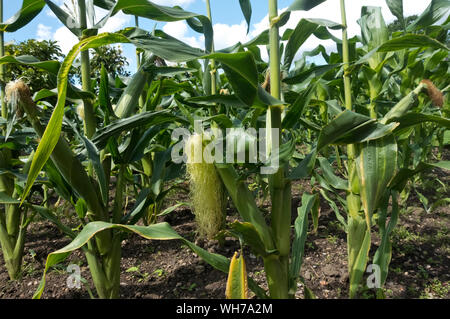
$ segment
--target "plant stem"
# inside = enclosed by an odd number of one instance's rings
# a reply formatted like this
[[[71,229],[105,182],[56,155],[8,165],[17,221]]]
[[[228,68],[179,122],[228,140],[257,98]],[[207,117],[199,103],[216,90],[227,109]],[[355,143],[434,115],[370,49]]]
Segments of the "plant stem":
[[[211,59],[211,94],[214,95],[215,95],[217,90],[216,75],[216,68],[215,59]],[[206,0],[207,14],[208,17],[212,25],[212,18],[211,11],[210,0]],[[213,41],[211,53],[214,53],[214,41]]]
[[[271,297],[286,299],[289,297],[288,293],[289,289],[288,285],[290,242],[290,233],[291,213],[290,209],[291,201],[291,193],[290,184],[285,182],[283,167],[279,167],[276,173],[270,176],[269,181],[269,187],[271,191],[272,208],[271,217],[271,225],[276,245],[279,252],[278,260],[265,261],[265,268]],[[278,9],[277,0],[269,0],[269,10],[270,32],[269,36],[270,46],[270,89],[271,95],[277,99],[281,99],[281,80],[279,40],[279,28],[276,22],[278,15]],[[270,120],[266,124],[268,129],[277,129],[279,133],[276,145],[281,145],[281,122],[282,108],[279,106],[271,106],[269,110],[270,112]],[[273,149],[274,136],[271,136],[271,153],[279,152],[279,149]]]
[[[5,89],[4,70],[4,64],[0,65],[0,83],[1,87],[0,91],[1,107],[1,115],[5,120],[7,117],[7,109],[5,101]],[[4,31],[0,32],[0,57],[3,57],[5,54],[4,35]],[[3,23],[3,0],[0,0],[0,23]]]
[[[342,46],[344,69],[344,82],[345,102],[345,106],[347,110],[352,110],[352,104],[351,85],[350,76],[348,72],[349,66],[349,51],[347,35],[347,23],[345,5],[345,0],[340,0],[341,15],[342,23]],[[352,189],[352,186],[356,177],[356,170],[354,166],[355,150],[355,146],[351,144],[347,146],[348,164],[349,177],[350,189]]]
[[[142,59],[141,54],[137,48],[136,49],[136,55],[137,69],[138,71],[142,63]],[[140,107],[143,112],[144,110],[145,98],[144,93],[143,91],[140,95],[139,100],[139,107]],[[135,16],[135,25],[138,29],[139,27],[139,17],[137,16]]]
[[[343,54],[344,72],[344,81],[345,103],[346,109],[352,110],[352,104],[351,85],[350,76],[348,72],[349,66],[349,49],[348,42],[347,27],[347,23],[345,5],[345,0],[340,0],[341,9],[342,27],[342,50]]]
[[[84,99],[84,111],[85,117],[84,126],[85,134],[89,139],[93,136],[96,130],[96,121],[92,101],[89,99]],[[81,59],[81,65],[82,87],[83,91],[91,91],[90,64],[89,50],[85,50],[80,53]],[[80,28],[83,30],[87,29],[86,8],[85,0],[78,0],[79,12],[79,20]],[[80,40],[83,38],[82,36]]]
[[[120,223],[121,218],[123,214],[123,198],[125,187],[125,177],[124,175],[126,170],[126,166],[125,164],[121,164],[119,169],[119,173],[117,178],[116,187],[116,192],[114,205],[113,216],[113,223]]]

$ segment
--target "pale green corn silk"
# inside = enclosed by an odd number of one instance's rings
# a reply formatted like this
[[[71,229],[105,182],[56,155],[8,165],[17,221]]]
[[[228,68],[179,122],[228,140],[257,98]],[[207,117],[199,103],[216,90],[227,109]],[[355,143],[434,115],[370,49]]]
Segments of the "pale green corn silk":
[[[188,140],[186,145],[187,153],[187,172],[190,184],[191,198],[193,210],[196,219],[199,235],[210,239],[214,237],[221,229],[224,223],[225,216],[224,211],[225,201],[222,183],[213,163],[206,162],[202,157],[204,147],[201,134],[193,134]],[[197,152],[197,157],[193,155]]]

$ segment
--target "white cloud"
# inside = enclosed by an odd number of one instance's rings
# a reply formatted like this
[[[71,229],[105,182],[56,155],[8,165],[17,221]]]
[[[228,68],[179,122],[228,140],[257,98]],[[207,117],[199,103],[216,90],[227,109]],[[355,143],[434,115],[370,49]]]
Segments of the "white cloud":
[[[219,23],[214,24],[213,28],[214,32],[215,48],[218,50],[231,46],[239,42],[244,43],[248,38],[247,33],[246,35],[247,29],[247,25],[245,21],[243,21],[239,24],[230,25]]]
[[[168,34],[175,38],[180,39],[184,37],[187,33],[188,32],[188,28],[185,22],[183,21],[179,21],[175,22],[168,23],[163,27],[163,31]]]
[[[62,53],[67,54],[78,41],[79,41],[77,37],[68,29],[64,26],[59,28],[58,28],[53,35],[53,40],[57,42],[61,49]]]
[[[202,36],[197,37],[191,36],[187,36],[188,30],[189,32],[188,27],[185,21],[179,21],[175,22],[171,22],[164,25],[163,30],[163,31],[171,36],[176,38],[181,41],[193,47],[202,48],[204,47],[203,43]]]
[[[48,10],[45,10],[46,15],[53,18],[57,18],[56,16],[51,9],[46,9]]]
[[[38,26],[36,36],[36,38],[38,41],[47,40],[51,39],[52,34],[51,32],[52,28],[51,26],[47,26],[43,24],[39,23]]]

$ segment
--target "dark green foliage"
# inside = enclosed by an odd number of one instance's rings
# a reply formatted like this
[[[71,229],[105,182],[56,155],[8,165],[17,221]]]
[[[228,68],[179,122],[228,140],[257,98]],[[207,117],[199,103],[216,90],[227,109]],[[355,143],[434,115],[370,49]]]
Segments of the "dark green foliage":
[[[64,58],[60,48],[55,41],[39,41],[34,39],[30,39],[16,44],[14,43],[6,45],[5,50],[6,55],[10,55],[16,57],[24,55],[31,55],[41,61],[56,60],[60,60]],[[56,87],[56,82],[53,76],[45,71],[39,70],[38,68],[17,64],[7,64],[5,67],[5,82],[8,83],[9,81],[21,78],[28,84],[32,92],[36,92],[42,89],[52,89]]]

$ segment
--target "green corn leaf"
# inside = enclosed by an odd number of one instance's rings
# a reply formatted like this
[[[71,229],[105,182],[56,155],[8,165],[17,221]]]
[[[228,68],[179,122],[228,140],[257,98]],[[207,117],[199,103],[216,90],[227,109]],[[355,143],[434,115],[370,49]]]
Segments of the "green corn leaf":
[[[291,261],[289,274],[290,280],[290,289],[296,289],[297,284],[297,280],[300,275],[300,270],[302,265],[304,254],[304,248],[306,240],[308,228],[308,213],[313,210],[314,205],[318,198],[318,194],[313,194],[304,193],[302,196],[302,206],[297,209],[298,215],[295,221],[294,226],[295,235],[294,240],[292,244]]]
[[[108,202],[109,193],[108,191],[109,187],[109,183],[106,179],[106,177],[104,169],[100,159],[100,155],[99,151],[96,147],[92,142],[92,141],[87,138],[79,133],[77,128],[74,123],[68,122],[74,132],[82,142],[87,153],[88,158],[91,162],[95,172],[96,173],[100,188],[100,192],[104,205],[107,206]]]
[[[153,82],[150,86],[150,91],[157,91],[160,97],[161,96],[170,96],[183,91],[189,93],[194,93],[194,92],[190,83],[186,81],[184,82],[177,82],[173,80],[169,79],[162,79],[161,81]]]
[[[360,185],[360,195],[369,228],[372,215],[378,207],[379,201],[384,194],[391,179],[395,176],[397,165],[397,153],[398,151],[397,144],[393,135],[386,137],[360,144],[359,143],[357,148],[356,167]]]
[[[415,175],[424,171],[429,170],[436,168],[440,169],[449,170],[450,172],[450,161],[443,161],[435,163],[428,163],[420,162],[415,169],[404,168],[400,169],[393,179],[390,182],[388,186],[390,188],[398,191],[399,192],[403,191],[407,181]]]
[[[245,52],[240,52],[231,54],[219,53],[211,54],[203,57],[203,58],[214,59],[218,62],[222,63],[222,65],[237,97],[250,107],[257,97],[258,85],[258,73],[255,61],[251,52],[247,51]]]
[[[159,30],[155,30],[154,35],[151,35],[147,32],[143,30],[135,28],[128,28],[120,32],[123,34],[138,48],[151,52],[160,57],[166,60],[176,62],[182,62],[194,60],[205,54],[203,50],[196,48],[194,48],[174,38]]]
[[[229,54],[221,53],[217,53],[206,55],[201,50],[192,48],[181,42],[161,32],[156,32],[156,35],[164,37],[165,42],[158,38],[140,33],[135,29],[130,29],[123,32],[133,44],[143,49],[148,50],[165,59],[177,62],[187,61],[200,58],[203,59],[214,59],[218,62],[220,62],[235,93],[238,98],[247,105],[251,106],[256,101],[262,105],[278,105],[283,103],[277,100],[270,98],[266,92],[261,92],[258,87],[258,72],[252,53],[248,51]],[[205,83],[211,82],[204,78]],[[207,71],[205,75],[210,74]]]
[[[0,24],[0,32],[14,32],[20,29],[26,25],[30,22],[41,12],[45,5],[45,0],[23,0],[21,8],[16,14],[5,22]]]
[[[203,33],[205,37],[205,47],[208,53],[212,50],[213,36],[213,29],[210,20],[205,16],[186,11],[178,7],[170,7],[158,5],[148,0],[118,0],[115,5],[111,10],[108,16],[113,16],[122,10],[126,14],[142,17],[158,21],[171,22],[183,20],[186,20],[191,27],[197,32]],[[105,21],[108,17],[104,17]]]
[[[141,137],[138,141],[134,146],[129,155],[126,154],[127,158],[129,158],[126,162],[132,163],[141,160],[145,154],[144,155],[145,150],[148,146],[151,139],[155,136],[161,131],[161,127],[159,126],[153,126],[143,133]]]
[[[381,11],[381,7],[363,6],[361,10],[361,19],[358,21],[361,27],[361,31],[362,39],[364,44],[368,45],[369,51],[387,41],[389,37],[386,25]]]
[[[0,204],[18,204],[21,202],[11,197],[7,194],[3,192],[0,192]]]
[[[347,110],[346,110],[341,113],[324,127],[322,129],[319,135],[317,145],[313,150],[290,174],[288,178],[291,179],[300,179],[309,176],[314,167],[318,151],[331,144],[348,144],[361,143],[369,141],[376,140],[392,133],[392,132],[399,123],[390,123],[389,125],[385,125],[378,123],[373,119],[364,115]]]
[[[182,206],[190,207],[189,206],[190,204],[186,202],[180,202],[176,204],[165,209],[161,212],[156,215],[159,216],[164,216],[169,214],[173,212],[178,208]]]
[[[282,122],[283,129],[289,129],[293,127],[297,123],[299,118],[303,117],[303,114],[310,102],[313,95],[316,91],[317,85],[317,81],[313,81],[303,92],[301,92],[298,96],[294,103],[288,108],[287,113]]]
[[[216,95],[192,97],[191,97],[187,99],[187,102],[194,103],[200,105],[214,106],[214,105],[218,104],[222,104],[233,107],[237,107],[244,108],[248,106],[244,103],[234,95],[226,95],[218,94]]]
[[[305,291],[304,296],[305,294],[305,299],[317,299],[317,298],[312,290],[305,285],[304,287]]]
[[[61,64],[59,61],[41,61],[34,56],[26,55],[16,57],[10,56],[5,56],[0,58],[0,65],[5,64],[19,64],[23,65],[32,66],[40,69],[50,73],[52,76],[56,76],[58,74]],[[90,92],[83,91],[69,83],[67,90],[67,98],[74,99],[91,99],[96,98],[94,94]],[[51,90],[43,89],[36,93],[34,97],[34,102],[52,96],[58,96],[57,89]]]
[[[75,206],[75,210],[80,220],[83,220],[85,217],[87,213],[87,206],[85,201],[81,198],[79,198],[76,203]]]
[[[93,143],[89,139],[84,136],[80,136],[87,151],[88,157],[93,165],[94,170],[97,176],[100,188],[100,192],[104,205],[107,206],[108,202],[109,194],[108,189],[109,191],[109,181],[107,181],[104,169],[100,159],[100,155],[99,151]]]
[[[266,256],[271,252],[267,252],[259,234],[255,227],[251,223],[235,221],[231,224],[231,228],[230,232],[236,237],[238,238],[247,245],[252,248],[252,251],[258,256],[264,257]]]
[[[285,51],[283,67],[287,70],[289,70],[292,62],[298,50],[301,46],[314,32],[318,28],[318,24],[312,22],[305,19],[301,19],[290,36],[286,46]]]
[[[154,75],[170,76],[174,76],[180,74],[184,74],[188,72],[196,72],[197,70],[192,68],[174,67],[168,67],[160,66],[162,67],[153,68],[153,70],[152,71],[156,74]]]
[[[283,82],[287,84],[296,84],[301,83],[310,78],[315,78],[319,77],[324,74],[341,66],[343,65],[341,64],[327,64],[325,65],[321,65],[312,67],[309,69],[294,76],[283,79]]]
[[[322,129],[318,140],[317,149],[320,150],[324,147],[335,142],[350,131],[360,127],[363,125],[368,125],[375,122],[375,121],[366,116],[347,110],[345,110]]]
[[[390,218],[387,226],[385,230],[382,235],[381,242],[374,256],[373,263],[380,266],[381,275],[380,282],[382,287],[386,280],[392,255],[392,251],[391,234],[397,223],[399,214],[398,199],[398,193],[393,190],[392,195],[392,210]]]
[[[151,185],[152,190],[155,195],[159,195],[162,189],[162,184],[165,177],[165,169],[166,165],[171,159],[171,155],[172,147],[170,147],[165,150],[160,152],[156,152],[154,155],[153,164],[153,170],[151,178]]]
[[[57,226],[60,231],[61,231],[67,236],[72,239],[76,238],[76,234],[71,230],[71,228],[61,222],[56,214],[49,209],[46,208],[42,206],[35,205],[31,205],[31,208],[35,211],[43,218],[51,222]]]
[[[248,28],[247,29],[247,35],[248,33],[250,28],[250,24],[252,12],[252,9],[250,0],[239,0],[240,6],[243,14],[247,23]]]
[[[348,181],[345,180],[335,175],[332,167],[327,158],[320,157],[318,158],[321,169],[322,169],[322,173],[327,182],[335,189],[346,190],[348,189]]]
[[[398,131],[421,123],[430,122],[435,123],[444,128],[450,129],[450,119],[445,118],[441,116],[427,114],[419,113],[407,113],[399,117],[390,118],[389,122],[398,122],[399,124],[395,131]]]
[[[267,45],[269,42],[269,30],[266,30],[262,32],[254,38],[247,42],[241,45],[244,47],[250,47],[260,45]]]
[[[151,195],[152,191],[150,188],[145,188],[140,191],[135,203],[133,207],[130,211],[129,213],[122,217],[121,222],[123,224],[128,224],[132,225],[136,223],[141,217],[144,213],[146,208],[152,203],[152,200],[149,200],[149,195]]]
[[[325,178],[318,174],[314,172],[313,171],[313,175],[316,180],[317,178],[317,181],[322,189],[330,192],[334,192],[335,191],[327,181]]]
[[[119,34],[104,33],[100,35],[88,38],[83,40],[73,47],[66,57],[59,70],[58,77],[58,101],[39,144],[33,159],[27,181],[27,183],[22,196],[22,202],[24,201],[40,171],[50,156],[60,137],[62,122],[64,114],[64,109],[66,100],[68,80],[68,75],[74,60],[82,50],[86,50],[90,48],[94,48],[114,43],[129,42],[127,38]]]
[[[326,1],[327,0],[294,0],[290,6],[288,7],[287,11],[308,11],[320,4]]]
[[[263,215],[257,206],[254,197],[244,182],[245,181],[240,180],[238,175],[231,164],[216,164],[216,168],[233,202],[240,214],[243,220],[252,224],[256,229],[267,251],[271,251],[275,248],[271,234],[271,230],[267,225]]]
[[[258,79],[256,65],[253,56],[250,52],[240,52],[232,54],[216,53],[208,55],[201,57],[207,59],[214,59],[226,65],[235,72],[256,89],[258,85]]]
[[[145,126],[153,126],[165,123],[178,122],[183,124],[187,124],[189,122],[183,118],[170,114],[170,112],[166,110],[161,111],[153,112],[144,112],[131,116],[127,118],[117,120],[108,125],[101,129],[97,130],[96,134],[93,136],[92,141],[98,149],[102,149],[107,143],[110,137],[116,136],[124,131],[128,131],[134,128]]]
[[[33,66],[48,72],[52,74],[57,75],[60,67],[60,62],[56,61],[41,61],[35,57],[28,55],[24,55],[15,57],[13,56],[7,55],[0,58],[0,65],[10,63]]]
[[[398,20],[402,25],[405,29],[403,10],[403,0],[386,0],[386,4],[387,4],[391,12]]]
[[[236,251],[230,263],[226,288],[226,299],[248,299],[248,291],[247,274],[246,270],[245,261],[242,252],[239,257],[237,257],[238,253]]]
[[[412,24],[407,27],[407,31],[409,32],[427,27],[437,22],[447,14],[450,7],[450,2],[447,0],[432,0],[428,7],[425,10]]]
[[[114,6],[116,1],[114,0],[93,0],[94,5],[106,10],[111,10]]]
[[[55,2],[49,0],[45,0],[45,1],[48,6],[59,20],[61,23],[65,25],[67,29],[69,29],[75,36],[80,37],[82,36],[82,30],[76,18],[67,12],[58,5],[54,3]]]
[[[255,101],[254,102],[254,106],[257,106],[265,108],[268,106],[279,106],[286,105],[286,103],[285,102],[275,98],[260,86],[258,86],[257,91],[257,97]]]
[[[51,184],[55,189],[58,195],[64,199],[69,202],[73,201],[74,192],[73,188],[64,178],[59,171],[57,167],[51,159],[45,163],[44,170]]]
[[[258,89],[258,73],[255,61],[252,53],[248,51],[229,54],[223,53],[217,53],[206,55],[201,50],[193,48],[161,32],[156,32],[156,35],[161,36],[165,41],[158,38],[140,33],[135,29],[130,29],[123,32],[131,42],[140,48],[148,50],[165,59],[177,62],[189,61],[195,59],[213,59],[221,63],[229,81],[234,90],[237,97],[247,105],[252,106],[256,99],[264,105],[278,105],[283,102],[271,99]],[[207,84],[210,82],[205,80]]]
[[[403,36],[389,40],[389,41],[385,42],[378,48],[377,52],[386,52],[395,51],[412,48],[430,48],[441,49],[449,52],[449,48],[444,44],[426,35],[414,34],[408,34]]]
[[[288,178],[292,180],[301,179],[305,178],[310,176],[313,169],[314,169],[317,156],[317,149],[313,149],[313,151],[304,158],[295,169],[294,168],[290,174],[289,174]]]
[[[368,46],[368,50],[370,51],[386,42],[389,38],[389,34],[381,11],[381,7],[363,6],[361,12],[361,19],[358,21],[361,27],[362,43]],[[385,53],[374,53],[369,59],[369,64],[372,69],[376,69],[385,58]]]
[[[363,277],[366,267],[371,243],[370,230],[367,226],[364,220],[356,221],[350,217],[349,222],[348,244],[349,248],[349,262],[350,270],[349,268],[350,282],[350,298],[355,298],[357,294],[359,285]]]
[[[92,238],[97,234],[105,230],[112,229],[118,229],[133,232],[146,239],[159,240],[181,240],[198,255],[212,266],[220,271],[228,273],[230,261],[225,257],[217,254],[210,253],[182,237],[171,228],[169,224],[165,223],[161,223],[149,226],[137,226],[114,224],[99,221],[88,223],[72,242],[66,246],[48,255],[46,262],[43,276],[39,285],[33,297],[35,299],[39,299],[43,292],[45,286],[46,274],[50,267],[63,261],[74,251],[83,247]]]
[[[345,219],[340,212],[338,207],[336,203],[329,197],[325,190],[321,189],[320,188],[320,192],[322,196],[329,204],[332,209],[335,213],[337,220],[341,223],[345,230],[345,232],[348,232],[348,225]]]
[[[393,122],[386,125],[377,122],[373,122],[369,121],[351,130],[335,141],[334,144],[348,144],[361,143],[376,140],[391,134],[396,128],[399,124],[397,122]]]
[[[311,35],[316,33],[320,27],[327,28],[337,29],[342,28],[340,24],[330,21],[322,19],[301,19],[295,28],[289,36],[287,44],[285,49],[283,67],[287,70],[289,70],[294,59],[299,49]]]
[[[83,91],[77,88],[71,84],[69,84],[67,90],[67,99],[77,100],[94,99],[95,95],[91,92]],[[34,94],[33,99],[35,102],[51,97],[57,97],[58,95],[57,89],[56,88],[51,90],[45,89],[43,89]]]

